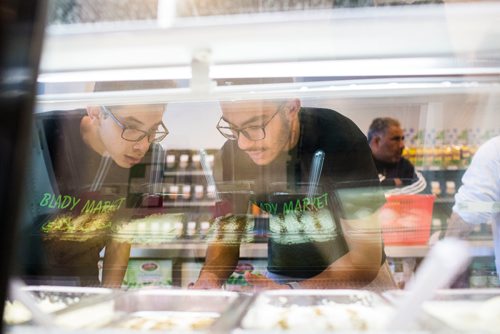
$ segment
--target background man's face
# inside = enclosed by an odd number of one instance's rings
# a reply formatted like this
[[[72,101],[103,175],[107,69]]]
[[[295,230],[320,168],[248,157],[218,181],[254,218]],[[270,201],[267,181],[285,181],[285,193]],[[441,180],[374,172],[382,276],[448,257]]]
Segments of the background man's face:
[[[129,168],[141,161],[150,146],[147,136],[138,142],[124,140],[121,136],[123,130],[112,118],[110,115],[103,115],[99,131],[100,138],[105,148],[117,165],[124,168]],[[125,126],[145,131],[156,129],[162,121],[164,106],[158,105],[140,105],[138,106],[121,106],[109,107],[109,109],[118,120]]]
[[[290,122],[284,114],[284,111],[280,111],[276,114],[281,104],[277,102],[263,101],[242,101],[238,102],[225,102],[221,103],[223,115],[223,119],[233,127],[240,129],[250,126],[261,126],[269,121],[265,129],[265,138],[261,140],[253,141],[247,138],[241,132],[237,141],[239,148],[248,154],[248,155],[256,165],[266,165],[270,163],[282,152],[288,149],[291,128]]]
[[[378,138],[380,138],[378,143],[373,150],[373,154],[378,160],[390,163],[396,163],[400,161],[404,147],[404,135],[403,131],[400,127],[396,126],[391,126],[386,129],[385,133]]]

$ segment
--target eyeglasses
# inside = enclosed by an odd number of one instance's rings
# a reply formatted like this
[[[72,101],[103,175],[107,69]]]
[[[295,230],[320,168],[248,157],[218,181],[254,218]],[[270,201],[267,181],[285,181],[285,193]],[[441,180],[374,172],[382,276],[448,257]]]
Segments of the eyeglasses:
[[[101,106],[102,111],[107,114],[110,115],[113,120],[122,130],[121,138],[127,141],[138,142],[147,137],[149,143],[156,142],[154,143],[160,142],[167,136],[169,132],[163,122],[160,123],[157,129],[153,130],[145,131],[124,125],[107,107]],[[157,131],[159,127],[160,131]]]
[[[285,104],[282,104],[278,109],[267,121],[260,126],[250,126],[242,128],[238,128],[229,126],[226,126],[223,122],[228,122],[221,117],[218,122],[216,127],[221,134],[226,138],[230,140],[238,140],[241,132],[248,140],[254,141],[263,140],[266,136],[265,128],[280,111],[282,111]]]

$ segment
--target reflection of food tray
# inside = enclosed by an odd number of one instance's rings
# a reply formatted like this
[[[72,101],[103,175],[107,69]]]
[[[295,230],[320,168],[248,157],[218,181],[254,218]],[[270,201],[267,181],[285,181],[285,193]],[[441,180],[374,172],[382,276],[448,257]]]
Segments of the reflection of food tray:
[[[181,323],[179,330],[200,330],[203,325],[209,327],[217,323],[216,319],[228,311],[233,312],[241,303],[235,301],[240,297],[237,293],[221,291],[175,290],[159,289],[129,291],[119,296],[114,300],[112,305],[105,303],[101,305],[93,305],[85,309],[77,308],[64,314],[66,324],[68,319],[77,318],[86,313],[91,314],[95,313],[94,309],[103,310],[98,318],[99,327],[114,328],[124,328],[139,327],[143,329],[153,329],[156,325],[161,326],[176,325],[176,321],[161,323],[157,316],[166,315],[170,316],[174,315],[179,319],[183,318],[185,322]],[[95,322],[89,320],[77,327],[83,328],[95,327]]]
[[[255,232],[254,229],[254,216],[249,214],[244,214],[238,215],[228,214],[224,216],[216,217],[205,237],[206,240],[212,243],[231,244],[237,244],[241,242],[246,243],[253,241]]]
[[[450,290],[441,290],[437,292],[432,300],[424,303],[422,308],[426,314],[440,321],[454,331],[477,333],[498,333],[500,326],[500,289],[452,289]],[[404,291],[389,291],[383,294],[390,301],[396,303],[404,295]]]
[[[85,241],[96,238],[101,239],[105,238],[109,234],[112,224],[111,220],[112,214],[110,213],[100,213],[98,214],[83,214],[76,216],[65,214],[50,216],[43,222],[39,229],[44,239],[50,239],[72,241]]]
[[[186,217],[184,213],[176,213],[172,214],[153,214],[145,217],[119,223],[113,226],[113,239],[136,244],[154,244],[168,242],[174,240],[182,235],[184,224]]]

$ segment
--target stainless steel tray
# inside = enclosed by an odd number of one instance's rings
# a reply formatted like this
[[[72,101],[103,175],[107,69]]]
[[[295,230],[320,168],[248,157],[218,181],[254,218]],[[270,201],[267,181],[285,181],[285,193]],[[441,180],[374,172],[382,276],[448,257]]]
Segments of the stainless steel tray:
[[[443,289],[437,291],[432,299],[435,301],[443,300],[444,301],[462,300],[475,301],[485,301],[489,299],[500,295],[500,289]],[[405,290],[390,290],[382,293],[382,296],[386,299],[391,303],[394,304],[405,294]]]
[[[97,318],[73,328],[100,328],[108,330],[125,330],[129,329],[142,330],[202,331],[211,328],[218,320],[223,313],[232,309],[238,309],[236,301],[243,297],[234,292],[216,291],[153,289],[142,289],[144,290],[128,291],[113,299],[111,304],[107,300],[97,305],[92,305],[84,309],[80,308],[65,313],[64,327],[68,327],[74,319],[97,317]],[[95,309],[99,310],[97,315]]]
[[[51,286],[39,285],[37,286],[27,286],[22,288],[22,290],[30,294],[33,298],[40,310],[48,314],[57,314],[63,310],[72,307],[81,303],[93,303],[101,300],[103,296],[111,296],[114,290],[102,288],[72,287],[70,286]],[[14,300],[11,305],[18,308],[22,308],[22,310],[13,310],[13,312],[27,312],[23,321],[19,322],[14,322],[11,324],[28,324],[31,320],[30,312],[20,303],[19,303]]]
[[[378,295],[370,291],[356,290],[291,290],[285,291],[279,290],[264,292],[256,295],[245,312],[241,316],[235,324],[235,332],[254,332],[258,331],[277,332],[287,331],[300,333],[307,332],[369,331],[380,331],[384,329],[387,321],[393,313],[393,308]]]
[[[422,306],[424,314],[429,318],[435,319],[440,322],[452,332],[473,333],[500,333],[500,289],[450,289],[437,291],[432,300],[425,302]],[[386,291],[383,296],[393,304],[397,304],[398,300],[404,296],[405,292],[401,290]]]
[[[153,290],[143,290],[127,293],[116,300],[115,311],[120,314],[119,318],[106,327],[132,328],[126,324],[135,324],[140,330],[151,329],[167,329],[179,331],[203,331],[216,326],[221,331],[226,328],[216,324],[222,314],[238,308],[236,304],[241,304],[244,297],[233,292],[221,291],[151,289]],[[155,321],[160,316],[161,320]]]
[[[433,300],[425,303],[422,307],[425,312],[443,322],[454,331],[473,333],[500,333],[500,289],[472,289],[468,290],[452,290],[440,291]]]

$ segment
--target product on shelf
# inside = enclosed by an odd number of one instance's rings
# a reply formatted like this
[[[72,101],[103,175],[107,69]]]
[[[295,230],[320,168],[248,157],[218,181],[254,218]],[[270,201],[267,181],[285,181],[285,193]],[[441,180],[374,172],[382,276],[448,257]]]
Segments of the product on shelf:
[[[182,186],[182,194],[183,198],[187,200],[191,198],[191,186],[186,184]]]
[[[195,199],[202,199],[204,196],[204,186],[202,185],[196,184],[194,187],[194,195]]]
[[[176,184],[172,184],[174,185],[170,185],[168,191],[168,198],[172,200],[178,199],[177,198],[179,194],[179,186]]]
[[[129,288],[152,287],[150,286],[161,287],[168,287],[172,286],[172,260],[158,259],[130,259],[128,265],[124,278],[123,285]]]
[[[189,163],[189,155],[187,154],[181,154],[179,158],[179,167],[182,169],[186,169],[188,167]]]
[[[175,167],[176,163],[176,156],[173,154],[168,154],[166,157],[166,167],[169,169],[173,169]]]
[[[199,170],[201,169],[201,165],[200,160],[201,162],[200,154],[193,154],[191,158],[192,160],[192,168],[195,170]]]
[[[449,196],[453,196],[456,192],[456,186],[454,181],[446,181],[446,194]]]
[[[431,192],[432,194],[437,196],[441,195],[441,189],[440,182],[438,181],[431,181]]]
[[[206,197],[209,199],[215,199],[216,197],[216,189],[215,185],[207,185],[207,189]]]

